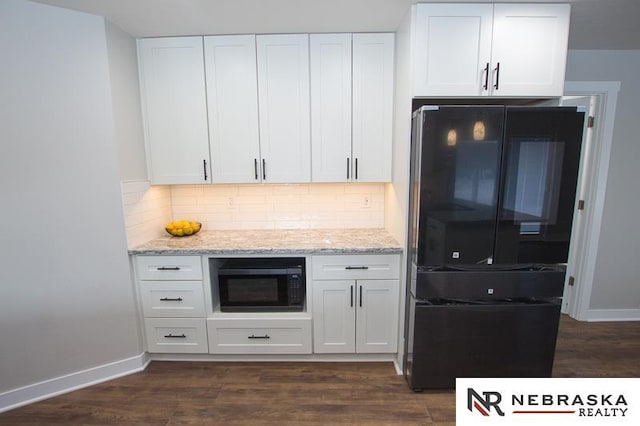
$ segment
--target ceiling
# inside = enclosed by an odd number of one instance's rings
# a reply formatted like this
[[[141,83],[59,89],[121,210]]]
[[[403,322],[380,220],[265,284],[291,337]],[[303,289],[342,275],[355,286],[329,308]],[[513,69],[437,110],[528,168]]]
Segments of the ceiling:
[[[266,33],[395,31],[412,3],[423,2],[457,2],[449,0],[236,0],[32,0],[37,2],[76,10],[102,16],[135,37],[218,34]],[[569,49],[640,49],[640,0],[501,0],[502,3],[568,2],[572,4],[571,24]],[[462,2],[491,3],[486,0],[463,0]]]

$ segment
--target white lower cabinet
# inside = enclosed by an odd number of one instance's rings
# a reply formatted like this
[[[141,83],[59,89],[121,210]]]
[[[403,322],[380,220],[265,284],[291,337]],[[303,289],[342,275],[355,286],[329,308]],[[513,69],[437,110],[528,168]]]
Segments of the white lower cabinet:
[[[314,353],[397,353],[399,302],[399,256],[393,255],[347,256],[314,256],[312,263]]]
[[[188,282],[172,281],[167,282],[157,281],[142,281],[140,284],[140,298],[143,314],[145,318],[170,317],[205,317],[205,310],[202,283],[199,281]]]
[[[136,256],[136,265],[138,286],[148,352],[153,353],[208,353],[208,347],[205,312],[202,266],[200,256]]]
[[[207,341],[206,323],[204,318],[145,318],[144,321],[147,340],[147,350],[151,353],[208,353]]]
[[[211,318],[207,320],[207,326],[209,341],[209,351],[213,354],[310,354],[312,346],[311,341],[311,318],[273,318],[265,317],[263,318]]]
[[[203,279],[203,258],[199,256],[153,256],[137,255],[135,259],[139,297],[148,352],[168,354],[254,355],[353,354],[375,354],[396,353],[398,346],[400,257],[396,254],[365,255],[314,255],[311,259],[311,267],[306,270],[307,293],[311,295],[311,310],[299,313],[237,313],[207,312]]]

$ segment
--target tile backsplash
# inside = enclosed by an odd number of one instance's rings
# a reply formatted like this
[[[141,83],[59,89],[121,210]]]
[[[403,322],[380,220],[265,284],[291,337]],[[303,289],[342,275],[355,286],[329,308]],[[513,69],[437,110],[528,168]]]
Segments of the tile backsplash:
[[[355,228],[384,228],[384,183],[352,183],[274,184],[150,186],[148,181],[128,181],[121,183],[129,248],[134,247],[147,241],[165,235],[164,226],[170,221],[183,219],[202,222],[204,230],[231,229]]]
[[[166,186],[150,186],[149,181],[125,181],[121,183],[127,237],[129,248],[134,247],[152,239],[165,235],[164,226],[172,220],[171,201],[171,196],[170,187]]]
[[[315,184],[255,185],[171,186],[171,195],[174,220],[186,219],[201,221],[205,229],[275,229],[300,228],[384,228],[384,184],[336,183],[327,184],[313,183]]]

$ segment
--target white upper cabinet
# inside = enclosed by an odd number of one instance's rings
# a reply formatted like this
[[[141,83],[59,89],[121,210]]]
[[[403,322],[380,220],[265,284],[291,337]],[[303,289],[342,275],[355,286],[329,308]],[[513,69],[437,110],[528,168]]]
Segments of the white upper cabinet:
[[[204,43],[206,71],[208,112],[211,155],[211,174],[213,183],[248,183],[261,181],[259,166],[260,160],[258,118],[258,100],[255,35],[234,35],[232,36],[204,36]]]
[[[483,94],[487,68],[490,61],[493,13],[493,6],[486,4],[419,4],[416,11],[414,92],[414,96],[478,96]]]
[[[352,146],[353,164],[352,181],[357,182],[391,182],[392,131],[393,111],[394,76],[394,33],[372,33],[370,34],[353,34],[353,60]]]
[[[507,97],[546,97],[562,95],[564,81],[569,24],[570,6],[565,4],[434,4],[416,4],[414,35],[414,55],[413,95],[417,97],[471,97],[484,96]]]
[[[316,182],[345,182],[350,180],[352,164],[351,135],[351,124],[352,104],[351,99],[352,77],[352,55],[351,48],[352,38],[351,34],[311,34],[310,38],[311,112],[312,180]]]
[[[309,37],[305,33],[291,35],[256,35],[259,103],[259,125],[261,160],[261,173],[263,181],[269,183],[310,182],[311,178],[310,137],[309,53]]]
[[[394,33],[349,34],[325,34],[245,35],[139,39],[138,44],[140,76],[148,170],[152,184],[259,183],[357,182],[391,182],[391,169],[394,68]]]
[[[565,74],[570,12],[570,4],[495,4],[494,12],[492,56],[493,72],[492,79],[493,85],[492,94],[499,96],[518,96],[522,94],[529,94],[539,96],[562,96]],[[499,72],[495,69],[499,66]]]
[[[154,184],[196,184],[209,182],[210,176],[206,94],[202,37],[177,37],[173,38],[155,38],[138,40],[139,63],[142,105],[149,179]]]
[[[311,117],[312,139],[312,181],[317,182],[385,182],[391,180],[392,122],[394,51],[394,35],[390,33],[372,33],[368,34],[323,34],[311,35]]]

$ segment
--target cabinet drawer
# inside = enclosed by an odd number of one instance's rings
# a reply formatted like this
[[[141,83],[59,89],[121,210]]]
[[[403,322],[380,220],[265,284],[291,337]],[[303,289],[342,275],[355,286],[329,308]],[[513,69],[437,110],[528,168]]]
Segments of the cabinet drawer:
[[[140,283],[140,291],[141,303],[144,317],[205,317],[205,308],[202,282],[198,281],[144,281]]]
[[[136,256],[138,278],[142,280],[195,280],[202,279],[201,256]]]
[[[352,279],[399,279],[399,255],[328,255],[326,256],[312,256],[312,278],[315,280],[321,279],[337,280]]]
[[[206,320],[203,318],[146,318],[144,321],[146,334],[148,351],[151,353],[208,353],[206,326]]]
[[[210,353],[215,354],[311,354],[311,319],[266,319],[262,320],[248,319],[209,319],[207,324],[210,344]]]

